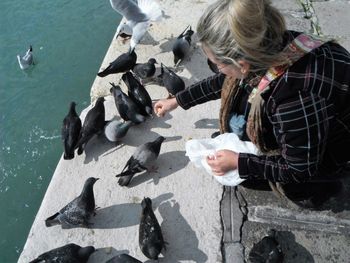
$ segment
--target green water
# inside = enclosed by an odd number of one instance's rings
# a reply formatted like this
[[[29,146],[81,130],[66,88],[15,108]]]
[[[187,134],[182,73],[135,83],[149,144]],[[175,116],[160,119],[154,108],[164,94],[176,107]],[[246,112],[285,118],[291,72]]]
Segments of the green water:
[[[88,105],[90,100],[89,93],[96,73],[109,46],[120,18],[110,5],[109,0],[98,1],[68,0],[55,1],[45,0],[0,0],[0,7],[0,137],[0,263],[16,262],[22,249],[33,221],[62,152],[60,133],[62,121],[68,110],[69,103],[73,100],[78,103],[77,110],[80,111]],[[23,54],[31,43],[33,47],[34,58],[36,65],[28,71],[20,70],[16,57],[18,53]]]

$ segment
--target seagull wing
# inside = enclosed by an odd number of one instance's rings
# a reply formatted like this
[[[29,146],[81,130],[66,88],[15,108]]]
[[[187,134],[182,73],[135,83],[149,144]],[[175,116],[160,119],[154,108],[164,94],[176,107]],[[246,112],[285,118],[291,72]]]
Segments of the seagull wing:
[[[122,15],[129,21],[133,21],[137,23],[143,21],[147,21],[148,19],[145,13],[143,13],[137,4],[131,0],[110,0],[110,1],[112,8]]]

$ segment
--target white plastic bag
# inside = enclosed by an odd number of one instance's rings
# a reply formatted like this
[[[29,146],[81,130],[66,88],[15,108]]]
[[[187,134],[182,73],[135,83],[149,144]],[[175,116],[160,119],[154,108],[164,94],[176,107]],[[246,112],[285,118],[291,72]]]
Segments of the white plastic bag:
[[[238,153],[240,152],[245,153],[258,154],[258,150],[254,144],[250,142],[241,141],[236,134],[232,133],[226,133],[220,135],[213,139],[198,139],[200,140],[193,139],[187,142],[186,143],[186,156],[188,156],[191,162],[193,162],[196,167],[201,167],[205,169],[209,174],[213,175],[216,180],[220,183],[224,185],[231,186],[235,186],[239,184],[245,180],[239,177],[238,170],[233,170],[228,172],[222,176],[215,176],[212,171],[206,160],[207,156],[211,155],[215,155],[216,151],[225,149],[234,151]]]

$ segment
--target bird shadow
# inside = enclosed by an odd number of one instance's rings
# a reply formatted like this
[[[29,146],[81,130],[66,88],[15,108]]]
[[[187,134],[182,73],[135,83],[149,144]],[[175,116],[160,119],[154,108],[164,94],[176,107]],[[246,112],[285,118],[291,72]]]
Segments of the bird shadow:
[[[103,155],[103,154],[116,146],[116,144],[108,141],[105,136],[101,134],[102,135],[95,136],[87,143],[84,149],[85,155],[84,165],[89,163],[93,160],[98,162],[99,156]]]
[[[218,129],[219,127],[219,121],[218,119],[214,119],[204,118],[195,122],[194,125],[196,129]]]
[[[307,263],[314,263],[315,261],[311,253],[304,247],[298,243],[297,243],[295,239],[295,235],[292,232],[288,231],[278,231],[276,234],[276,239],[280,245],[282,251],[284,255],[284,263],[302,262]]]
[[[90,227],[93,229],[115,229],[128,227],[138,225],[140,221],[140,215],[142,210],[140,205],[141,201],[137,199],[134,203],[130,203],[118,204],[103,208],[97,210],[96,216],[91,219],[92,226]],[[165,193],[151,200],[155,209],[163,202],[173,197],[173,193]]]
[[[118,250],[112,247],[105,247],[96,249],[93,255],[92,253],[87,262],[88,263],[96,263],[105,262],[114,257],[117,255],[125,253],[125,254],[129,254],[129,250]]]
[[[160,154],[155,164],[156,165],[160,164],[160,166],[156,172],[145,172],[135,175],[128,186],[129,187],[134,187],[141,184],[146,182],[149,183],[153,183],[157,186],[161,179],[166,177],[184,168],[188,164],[189,160],[185,155],[185,151],[173,151],[171,152],[167,152],[163,154]]]
[[[164,257],[160,258],[160,262],[172,262],[174,263],[188,261],[200,263],[202,262],[206,262],[208,258],[204,252],[198,248],[199,242],[195,232],[187,221],[183,216],[180,211],[180,205],[175,200],[171,200],[163,203],[159,206],[158,210],[163,219],[161,226],[162,232],[165,240],[168,244],[165,251],[162,253]],[[181,251],[181,253],[177,252]]]
[[[172,49],[174,44],[177,37],[171,36],[172,37],[168,37],[161,40],[161,41],[165,40],[164,42],[159,45],[160,50],[161,50],[158,54],[166,53],[171,52],[172,52]]]
[[[145,45],[150,45],[155,46],[159,44],[159,41],[156,41],[147,30],[140,42],[140,44]]]

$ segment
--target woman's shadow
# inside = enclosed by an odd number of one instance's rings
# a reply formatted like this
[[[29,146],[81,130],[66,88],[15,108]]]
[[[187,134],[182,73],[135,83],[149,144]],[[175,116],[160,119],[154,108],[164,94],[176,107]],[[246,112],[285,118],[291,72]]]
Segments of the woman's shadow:
[[[92,224],[91,229],[114,229],[123,228],[140,224],[140,215],[142,210],[140,204],[141,200],[137,203],[130,203],[118,204],[103,208],[97,210],[95,217],[93,217],[91,221]],[[173,193],[166,193],[152,199],[153,209],[155,210],[161,203],[173,197]]]
[[[172,200],[163,203],[159,206],[158,210],[161,215],[163,219],[161,226],[162,232],[165,240],[168,244],[165,251],[163,255],[166,262],[173,262],[173,263],[186,261],[197,262],[197,263],[206,262],[208,258],[206,254],[198,248],[199,242],[196,234],[183,216],[180,212],[180,208],[179,203]]]

